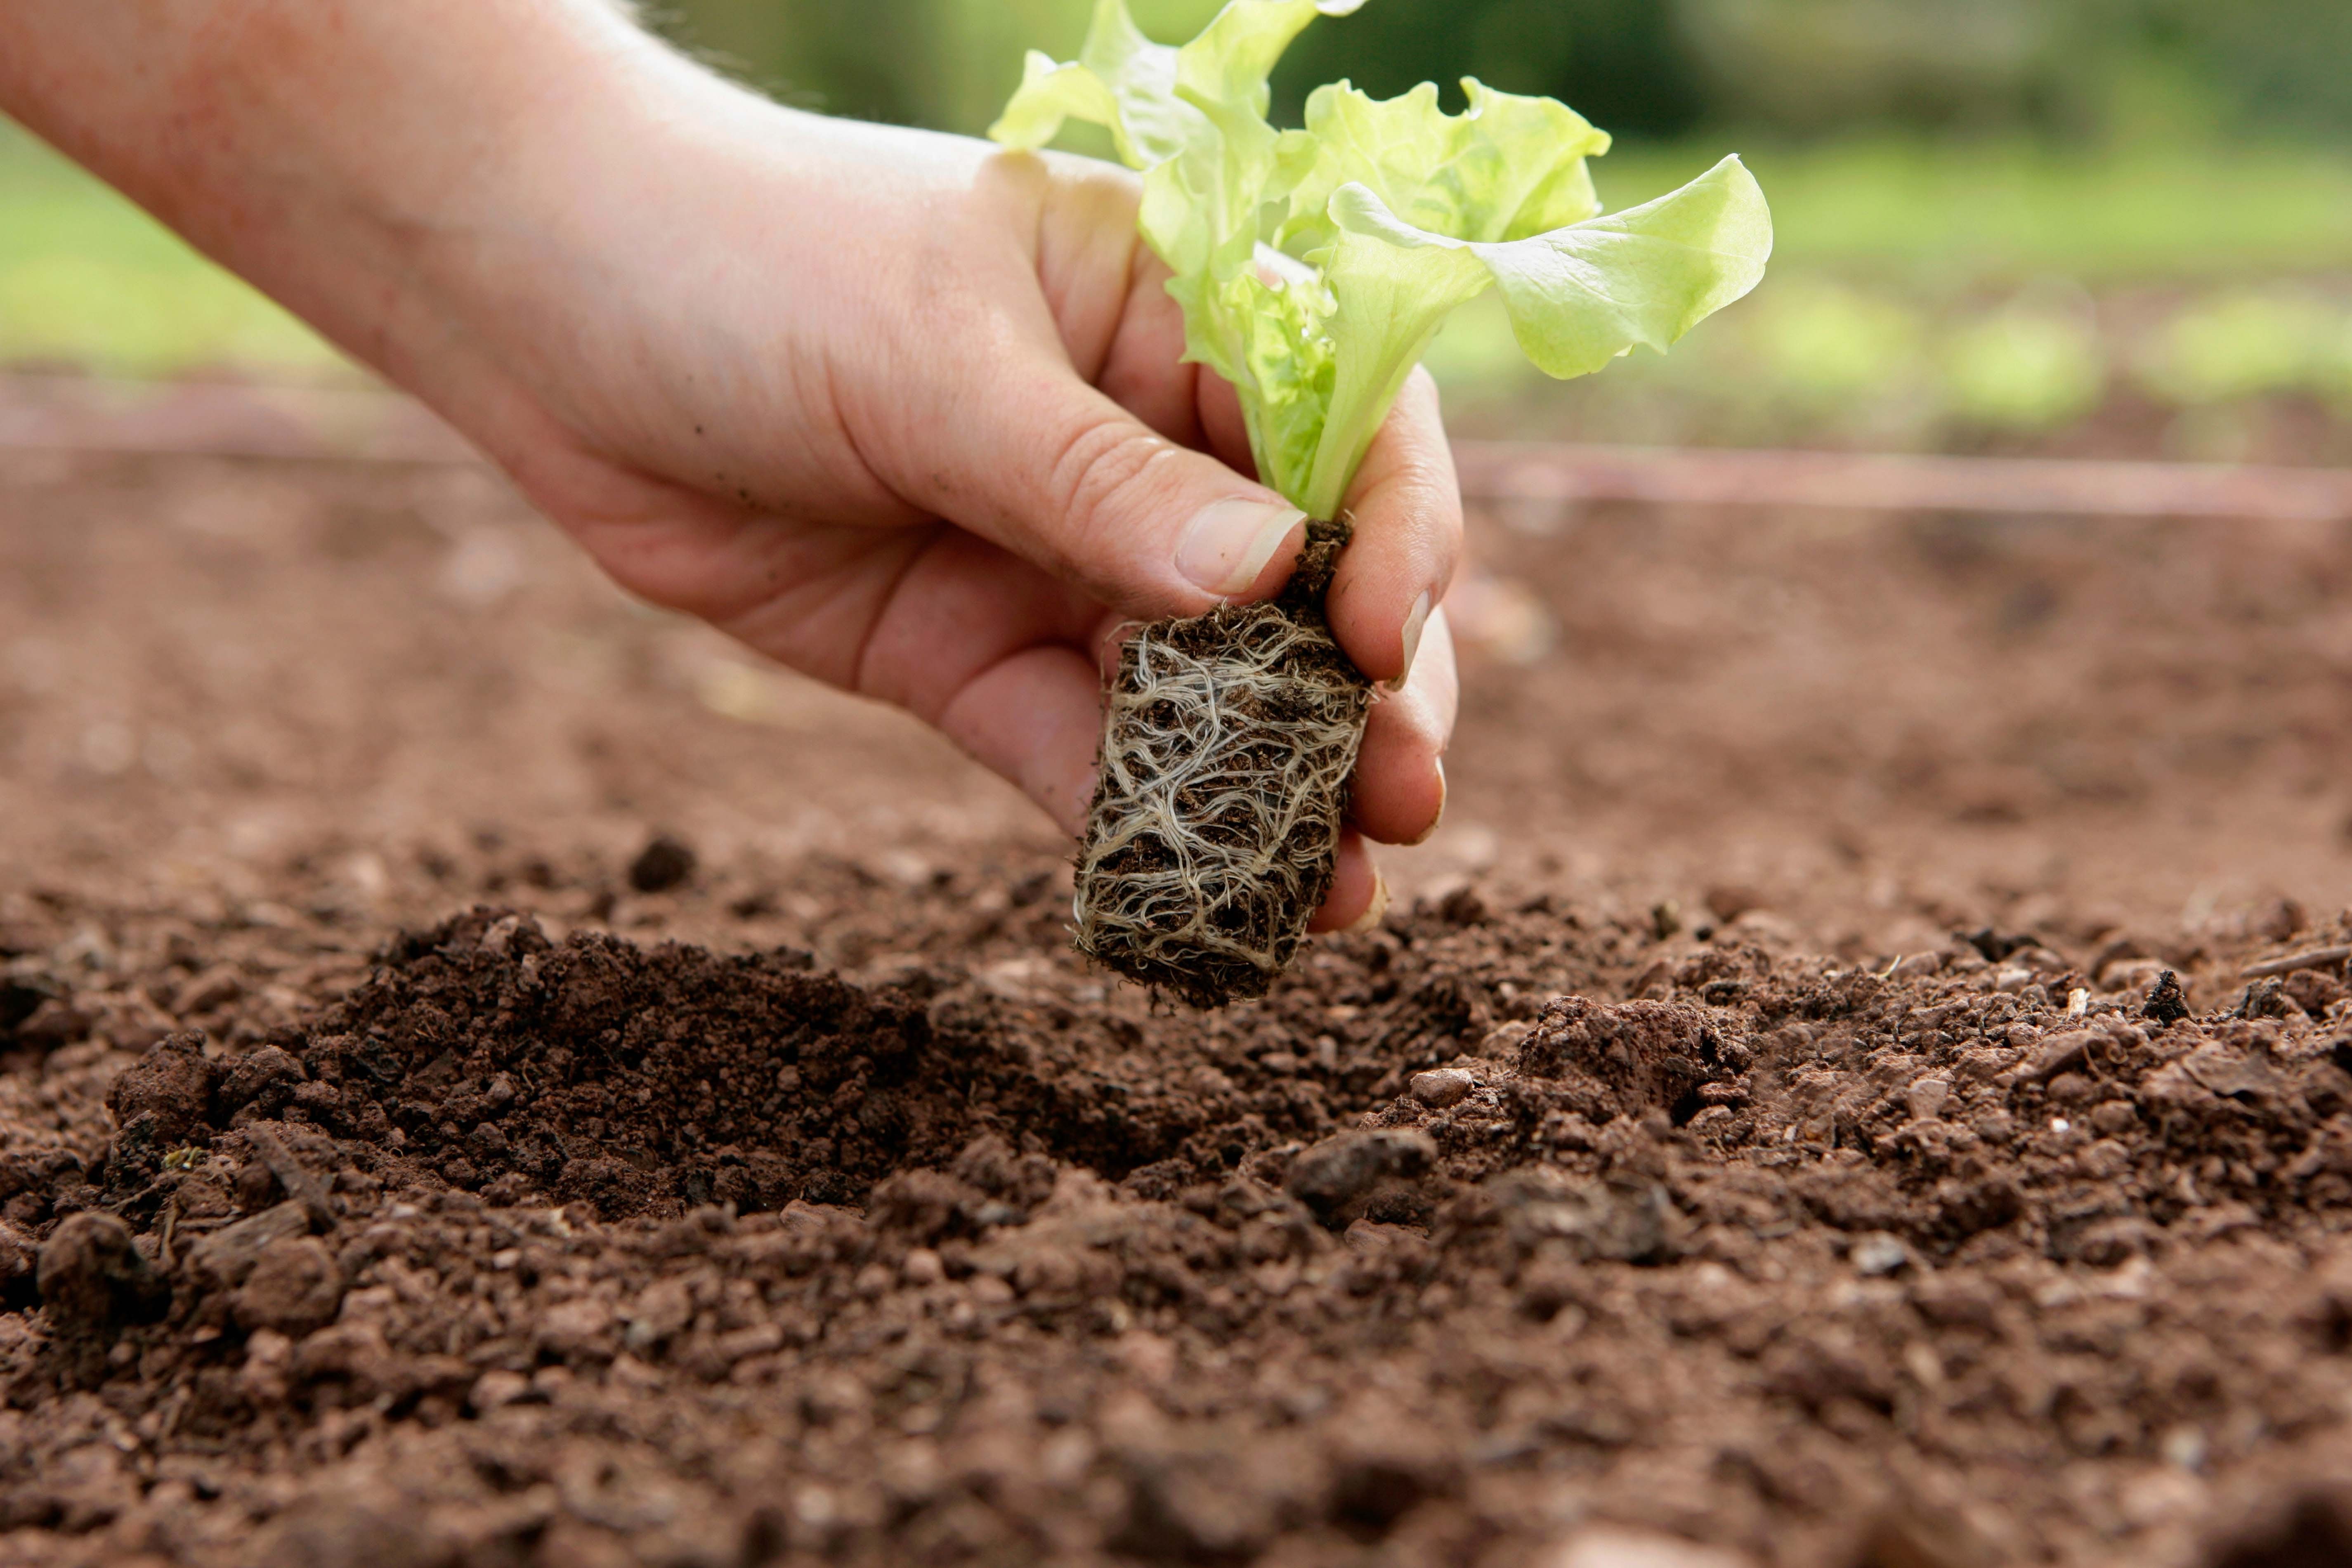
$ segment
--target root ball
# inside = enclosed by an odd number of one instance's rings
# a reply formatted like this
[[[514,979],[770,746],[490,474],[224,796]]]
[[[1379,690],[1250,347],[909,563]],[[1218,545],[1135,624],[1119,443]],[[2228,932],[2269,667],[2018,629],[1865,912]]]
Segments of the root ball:
[[[1263,995],[1294,954],[1330,884],[1349,780],[1362,737],[1370,691],[1325,626],[1318,602],[1336,543],[1327,545],[1316,576],[1278,601],[1145,626],[1128,641],[1108,707],[1101,773],[1078,865],[1074,909],[1078,949],[1135,981],[1163,987],[1198,1007]]]

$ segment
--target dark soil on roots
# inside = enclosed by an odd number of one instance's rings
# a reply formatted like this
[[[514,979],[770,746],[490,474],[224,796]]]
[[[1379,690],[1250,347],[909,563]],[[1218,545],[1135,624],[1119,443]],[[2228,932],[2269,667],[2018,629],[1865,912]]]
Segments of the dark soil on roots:
[[[1311,918],[1330,889],[1354,762],[1364,733],[1370,688],[1331,637],[1323,601],[1349,534],[1349,524],[1312,522],[1293,577],[1276,600],[1140,626],[1126,639],[1108,696],[1099,776],[1076,866],[1076,942],[1079,951],[1117,973],[1202,1009],[1263,996],[1297,952]]]
[[[0,479],[0,1561],[48,1564],[1174,1564],[1960,1568],[2011,1563],[2266,1568],[2352,1557],[2352,998],[2346,991],[2350,541],[2339,531],[1596,514],[1483,521],[1461,605],[1468,692],[1448,827],[1391,866],[1400,898],[1377,931],[1311,942],[1263,999],[1205,1015],[1157,1004],[1069,953],[1066,858],[1007,793],[900,720],[758,673],[707,634],[620,605],[478,475],[16,458]]]

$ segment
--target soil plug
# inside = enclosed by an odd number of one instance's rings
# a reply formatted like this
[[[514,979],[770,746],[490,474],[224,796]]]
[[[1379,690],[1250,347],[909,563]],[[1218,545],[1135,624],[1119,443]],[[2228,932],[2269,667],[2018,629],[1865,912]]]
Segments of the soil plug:
[[[1163,986],[1199,1007],[1261,994],[1290,960],[1330,884],[1348,789],[1369,709],[1370,687],[1332,638],[1322,615],[1322,595],[1347,532],[1345,525],[1316,525],[1301,566],[1277,601],[1143,626],[1128,640],[1108,700],[1100,774],[1078,863],[1075,905],[1076,947],[1133,979]]]
[[[1696,322],[1754,288],[1771,248],[1770,216],[1753,179],[1735,156],[1658,200],[1603,216],[1586,164],[1611,139],[1561,103],[1465,83],[1466,111],[1444,113],[1433,83],[1380,101],[1340,81],[1308,97],[1303,129],[1278,132],[1267,122],[1268,77],[1286,45],[1318,15],[1351,12],[1359,0],[1232,0],[1190,44],[1161,47],[1139,32],[1123,0],[1098,0],[1078,60],[1062,65],[1036,52],[992,136],[1016,151],[1045,146],[1072,118],[1105,126],[1123,161],[1144,174],[1139,229],[1173,274],[1166,286],[1184,311],[1187,357],[1236,388],[1259,478],[1315,520],[1291,586],[1276,602],[1141,626],[1128,642],[1107,708],[1101,777],[1077,866],[1076,944],[1118,972],[1204,1006],[1263,994],[1292,956],[1328,886],[1371,694],[1323,620],[1322,596],[1350,532],[1341,511],[1360,463],[1402,386],[1449,312],[1496,287],[1521,350],[1551,376],[1589,374],[1638,345],[1662,352]]]

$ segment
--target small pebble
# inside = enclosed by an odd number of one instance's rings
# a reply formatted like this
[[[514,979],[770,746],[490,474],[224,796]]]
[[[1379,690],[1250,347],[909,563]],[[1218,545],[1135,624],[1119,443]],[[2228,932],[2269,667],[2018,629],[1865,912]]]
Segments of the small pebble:
[[[1866,1277],[1874,1277],[1891,1274],[1902,1268],[1908,1261],[1908,1249],[1900,1239],[1884,1233],[1874,1233],[1859,1238],[1853,1246],[1848,1256],[1856,1272]]]
[[[908,1285],[919,1288],[938,1284],[945,1278],[943,1262],[939,1253],[929,1247],[917,1247],[908,1252],[902,1263],[902,1276]]]
[[[1455,1105],[1466,1098],[1474,1086],[1473,1076],[1467,1070],[1448,1068],[1425,1070],[1412,1074],[1408,1087],[1413,1098],[1433,1108],[1443,1109]]]
[[[1753,1560],[1732,1551],[1673,1536],[1602,1524],[1583,1530],[1551,1552],[1536,1560],[1545,1568],[1746,1568]]]
[[[1906,1092],[1908,1108],[1914,1121],[1927,1121],[1938,1119],[1952,1092],[1949,1079],[1939,1076],[1927,1076],[1914,1081]]]

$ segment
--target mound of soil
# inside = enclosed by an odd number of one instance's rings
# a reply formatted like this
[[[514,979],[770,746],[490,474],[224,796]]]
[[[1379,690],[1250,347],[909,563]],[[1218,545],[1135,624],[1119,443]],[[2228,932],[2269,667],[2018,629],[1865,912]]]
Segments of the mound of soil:
[[[189,1563],[248,1561],[257,1516],[268,1562],[1517,1562],[1562,1536],[1592,1517],[1726,1542],[1772,1563],[2090,1561],[2123,1529],[2138,1561],[2266,1561],[2242,1508],[2219,1540],[2204,1471],[2280,1457],[2337,1426],[2352,1393],[2352,1255],[2327,1223],[2352,1197],[2352,1021],[2336,929],[2296,933],[2316,958],[2201,1014],[2179,1016],[2179,981],[2032,944],[1991,960],[1962,935],[1878,973],[1738,937],[1701,943],[1542,903],[1496,911],[1467,894],[1339,942],[1214,1042],[1191,1018],[1009,1000],[944,966],[877,989],[817,972],[797,949],[730,956],[587,932],[552,942],[527,914],[483,909],[395,941],[342,999],[236,1055],[174,1034],[111,1077],[112,1135],[88,1158],[10,1156],[5,1263],[14,1302],[0,1365],[12,1394],[0,1517],[58,1560],[136,1548]],[[2299,1453],[2302,1508],[2279,1531],[2336,1530],[2328,1477]],[[1575,975],[1571,994],[1525,987],[1529,973]]]

